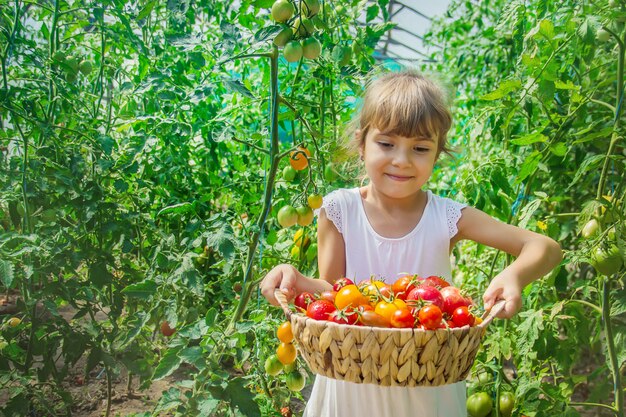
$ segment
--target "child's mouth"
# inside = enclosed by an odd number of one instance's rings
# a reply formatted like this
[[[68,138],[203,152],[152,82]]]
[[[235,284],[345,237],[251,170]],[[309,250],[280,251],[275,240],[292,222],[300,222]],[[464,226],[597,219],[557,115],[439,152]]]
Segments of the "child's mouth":
[[[388,174],[389,173],[385,174],[387,177],[395,181],[407,181],[413,178],[412,176],[403,176]]]

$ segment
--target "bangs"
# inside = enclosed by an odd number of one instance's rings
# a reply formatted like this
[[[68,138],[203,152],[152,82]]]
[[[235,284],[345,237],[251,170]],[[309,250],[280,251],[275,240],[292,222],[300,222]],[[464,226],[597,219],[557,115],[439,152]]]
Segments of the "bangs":
[[[438,146],[442,151],[445,146],[446,137],[452,122],[451,115],[445,102],[445,93],[438,85],[416,73],[392,73],[375,80],[368,88],[364,99],[360,117],[360,126],[364,133],[371,128],[375,128],[385,133],[411,138],[418,137],[431,138],[437,141]]]

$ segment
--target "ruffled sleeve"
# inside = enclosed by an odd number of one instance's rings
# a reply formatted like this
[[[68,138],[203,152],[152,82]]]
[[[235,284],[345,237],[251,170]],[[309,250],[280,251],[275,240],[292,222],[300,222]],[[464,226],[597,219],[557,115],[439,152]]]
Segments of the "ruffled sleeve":
[[[321,209],[325,210],[326,217],[333,222],[339,233],[343,234],[343,224],[342,213],[340,205],[340,201],[341,197],[339,190],[336,190],[323,197],[323,203]]]
[[[446,212],[447,222],[448,226],[449,238],[453,238],[458,232],[457,224],[462,215],[461,210],[468,205],[461,203],[446,198]]]

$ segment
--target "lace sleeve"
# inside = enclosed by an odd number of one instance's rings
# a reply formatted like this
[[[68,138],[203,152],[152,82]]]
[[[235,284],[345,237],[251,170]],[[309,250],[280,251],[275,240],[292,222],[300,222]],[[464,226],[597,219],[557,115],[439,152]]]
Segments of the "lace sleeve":
[[[339,233],[343,234],[343,226],[342,219],[341,210],[339,202],[340,196],[338,191],[336,190],[323,197],[323,203],[321,208],[325,210],[326,216],[329,220],[331,220],[339,232]]]
[[[453,237],[458,233],[457,223],[462,216],[461,210],[468,205],[461,203],[448,199],[446,206],[446,214],[449,234],[449,238]]]

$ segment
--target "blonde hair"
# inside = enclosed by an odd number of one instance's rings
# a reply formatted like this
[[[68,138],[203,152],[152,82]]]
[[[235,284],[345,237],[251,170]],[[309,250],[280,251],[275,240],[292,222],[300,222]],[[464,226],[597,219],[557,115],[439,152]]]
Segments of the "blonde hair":
[[[414,69],[406,69],[399,72],[387,73],[377,78],[372,77],[366,85],[361,109],[348,132],[348,147],[350,151],[358,151],[363,145],[367,134],[371,128],[376,128],[385,133],[407,137],[430,137],[437,140],[437,156],[442,152],[450,153],[447,143],[447,134],[452,124],[452,118],[449,108],[450,99],[446,89],[441,82],[426,76]],[[360,129],[360,136],[355,136],[356,129]]]

